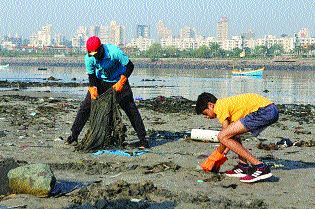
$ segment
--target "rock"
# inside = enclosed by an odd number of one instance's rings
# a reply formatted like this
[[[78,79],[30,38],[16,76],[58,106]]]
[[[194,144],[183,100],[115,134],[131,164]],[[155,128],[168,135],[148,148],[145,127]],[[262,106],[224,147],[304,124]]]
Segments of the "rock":
[[[1,130],[0,133],[0,138],[3,137],[4,137],[8,134],[4,133],[6,132]]]
[[[49,196],[50,191],[54,188],[56,180],[54,175],[49,166],[45,164],[32,164],[28,165],[22,166],[9,171],[8,175],[9,181],[9,186],[12,193],[19,193],[30,194],[41,197],[45,197]]]
[[[47,78],[47,80],[54,81],[59,80],[55,78],[56,77],[51,76]]]
[[[7,175],[10,170],[15,168],[19,166],[17,162],[12,158],[7,158],[1,159],[0,157],[0,195],[5,195],[9,193],[9,180],[7,176]]]

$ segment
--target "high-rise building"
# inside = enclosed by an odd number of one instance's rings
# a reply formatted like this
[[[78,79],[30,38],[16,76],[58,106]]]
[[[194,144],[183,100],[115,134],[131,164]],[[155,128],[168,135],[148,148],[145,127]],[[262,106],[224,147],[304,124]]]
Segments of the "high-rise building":
[[[81,49],[85,48],[85,43],[87,39],[88,35],[87,34],[87,28],[83,26],[79,26],[79,27],[76,32],[76,33],[72,39],[72,47],[77,48],[81,48]]]
[[[157,31],[159,40],[164,39],[166,39],[172,37],[172,31],[168,28],[167,28],[162,20],[160,20],[157,24]]]
[[[89,37],[94,36],[99,36],[100,34],[100,26],[93,26],[89,27],[88,35]]]
[[[23,39],[22,36],[17,35],[19,34],[15,34],[15,36],[13,36],[10,34],[6,36],[5,35],[2,41],[9,42],[10,42],[16,46],[16,47],[20,47],[23,43]]]
[[[64,46],[65,44],[65,40],[66,40],[65,36],[60,33],[59,33],[55,35],[54,44],[56,46]]]
[[[30,38],[30,42],[29,46],[34,47],[41,47],[52,46],[52,25],[50,24],[47,25],[42,27],[42,30],[38,31],[37,33],[32,35]]]
[[[221,17],[221,18],[217,25],[217,37],[219,44],[227,40],[228,38],[228,21],[227,17]]]
[[[194,29],[190,27],[186,26],[182,28],[181,27],[180,33],[180,37],[181,39],[194,38],[196,37],[196,33],[195,29]]]
[[[100,26],[99,37],[102,43],[106,43],[106,42],[108,39],[108,34],[107,30],[108,32],[108,27],[107,27],[103,25]]]
[[[111,21],[109,25],[105,26],[100,26],[99,35],[100,40],[101,38],[102,43],[108,43],[120,46],[123,46],[125,41],[125,31],[124,27],[120,25],[115,21]]]
[[[108,43],[114,44],[119,46],[124,45],[124,30],[123,26],[119,25],[116,21],[111,21],[110,26],[109,24],[108,39],[109,37]]]
[[[137,38],[141,37],[150,39],[150,26],[148,25],[137,25],[137,29],[136,33],[137,31],[136,38]]]

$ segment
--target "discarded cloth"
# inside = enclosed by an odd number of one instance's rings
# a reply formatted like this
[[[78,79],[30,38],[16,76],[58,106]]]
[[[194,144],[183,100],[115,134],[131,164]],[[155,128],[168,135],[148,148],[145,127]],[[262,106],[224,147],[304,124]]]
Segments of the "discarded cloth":
[[[92,155],[97,156],[104,154],[116,155],[121,156],[132,157],[136,156],[140,156],[149,152],[148,150],[136,151],[120,150],[99,150],[96,152],[92,153]]]
[[[87,183],[71,181],[63,180],[57,180],[57,181],[54,188],[51,190],[50,195],[56,197],[64,195],[71,192],[76,189],[80,189],[85,187],[91,184],[92,183]]]

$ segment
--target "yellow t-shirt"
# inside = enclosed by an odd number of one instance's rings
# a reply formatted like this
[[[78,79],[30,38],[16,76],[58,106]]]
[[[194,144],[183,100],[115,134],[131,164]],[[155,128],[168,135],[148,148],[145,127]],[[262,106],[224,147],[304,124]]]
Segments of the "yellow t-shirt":
[[[221,124],[223,121],[227,119],[231,122],[234,122],[257,110],[262,107],[266,107],[268,105],[274,103],[272,102],[266,98],[257,94],[249,93],[245,94],[242,94],[234,96],[218,99],[215,104],[214,111]]]

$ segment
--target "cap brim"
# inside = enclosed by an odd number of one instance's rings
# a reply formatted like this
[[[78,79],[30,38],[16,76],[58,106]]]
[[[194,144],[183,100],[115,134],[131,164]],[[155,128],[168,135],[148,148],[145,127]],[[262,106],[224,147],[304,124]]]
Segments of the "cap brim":
[[[90,52],[89,55],[93,55],[92,56],[96,54],[98,52],[96,51],[94,52]]]

